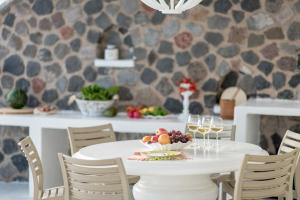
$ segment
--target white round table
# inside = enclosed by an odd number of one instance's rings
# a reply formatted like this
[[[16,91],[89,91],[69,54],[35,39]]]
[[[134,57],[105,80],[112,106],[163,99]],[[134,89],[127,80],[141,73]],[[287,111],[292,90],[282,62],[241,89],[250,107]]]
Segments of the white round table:
[[[252,144],[229,141],[224,140],[220,142],[220,150],[217,154],[214,150],[205,153],[200,150],[194,151],[193,148],[185,148],[184,153],[190,159],[177,161],[140,161],[127,159],[135,152],[149,150],[139,141],[134,140],[132,141],[122,141],[109,143],[99,144],[83,148],[73,156],[83,159],[109,159],[119,157],[123,160],[127,175],[137,175],[141,177],[139,181],[133,188],[133,193],[135,200],[200,200],[215,200],[217,196],[217,188],[210,178],[210,174],[236,171],[239,169],[245,154],[266,155],[268,154],[258,146]]]

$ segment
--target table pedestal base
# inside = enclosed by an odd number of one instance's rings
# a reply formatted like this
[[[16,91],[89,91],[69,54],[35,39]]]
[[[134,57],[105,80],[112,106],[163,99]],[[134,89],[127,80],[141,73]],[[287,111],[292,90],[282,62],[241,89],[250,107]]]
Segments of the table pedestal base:
[[[133,193],[135,200],[200,200],[215,200],[217,197],[217,186],[213,183],[208,175],[204,175],[184,176],[179,175],[177,176],[141,176],[139,182],[135,185],[133,189]]]

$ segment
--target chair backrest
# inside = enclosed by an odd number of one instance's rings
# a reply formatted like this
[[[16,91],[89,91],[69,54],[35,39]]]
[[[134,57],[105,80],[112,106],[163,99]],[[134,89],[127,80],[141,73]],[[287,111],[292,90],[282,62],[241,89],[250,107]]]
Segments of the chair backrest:
[[[28,162],[33,176],[34,188],[34,200],[35,200],[39,199],[42,194],[43,190],[43,170],[41,161],[35,146],[32,141],[30,137],[27,137],[18,143],[26,158]]]
[[[289,130],[288,130],[284,136],[281,143],[278,153],[279,154],[284,154],[292,151],[297,148],[300,149],[300,134],[298,133],[293,132]],[[294,176],[295,184],[295,188],[297,196],[300,196],[300,166],[299,162],[298,162],[295,173],[295,178]]]
[[[229,139],[233,141],[235,141],[236,126],[234,125],[230,126],[224,126],[224,127],[223,131],[219,133],[218,137],[221,139]]]
[[[72,155],[80,150],[81,148],[95,144],[97,144],[116,141],[115,135],[111,124],[107,124],[103,125],[90,127],[77,128],[71,127],[68,128],[68,135],[71,148],[71,151]]]
[[[82,160],[59,154],[59,159],[62,171],[64,183],[65,191],[65,199],[87,200],[130,200],[129,186],[122,161],[120,158],[115,159],[103,160]]]
[[[285,197],[292,200],[293,193],[292,195],[293,178],[297,162],[298,162],[299,150],[295,150],[285,154],[280,155],[266,156],[262,156],[246,155],[243,162],[239,176],[236,183],[234,194],[234,200],[249,199],[261,199],[273,197]]]

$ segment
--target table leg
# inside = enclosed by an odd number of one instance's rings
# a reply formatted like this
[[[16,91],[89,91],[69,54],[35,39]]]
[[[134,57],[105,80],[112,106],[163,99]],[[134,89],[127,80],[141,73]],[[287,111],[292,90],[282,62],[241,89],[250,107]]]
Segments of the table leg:
[[[215,200],[217,197],[218,190],[216,185],[212,182],[209,175],[197,175],[183,176],[177,175],[179,176],[141,176],[139,182],[135,185],[133,189],[133,193],[135,200],[188,200]]]

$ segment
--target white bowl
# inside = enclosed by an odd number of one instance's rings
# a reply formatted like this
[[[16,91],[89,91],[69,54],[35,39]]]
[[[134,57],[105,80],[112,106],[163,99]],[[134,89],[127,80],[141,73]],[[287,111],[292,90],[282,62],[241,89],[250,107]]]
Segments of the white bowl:
[[[109,108],[113,105],[114,101],[115,100],[103,101],[93,101],[83,100],[76,98],[76,102],[82,114],[86,116],[101,116],[103,112],[103,111]]]
[[[162,145],[161,144],[157,142],[158,143],[145,143],[141,141],[145,146],[152,150],[159,150],[174,151],[178,151],[182,150],[189,145],[192,144],[192,141],[190,141],[186,143],[179,142],[177,143]]]

